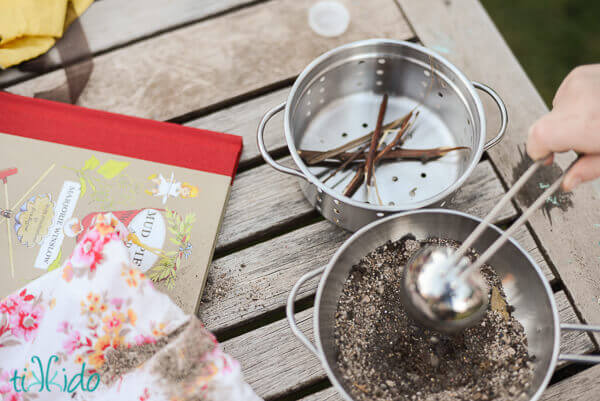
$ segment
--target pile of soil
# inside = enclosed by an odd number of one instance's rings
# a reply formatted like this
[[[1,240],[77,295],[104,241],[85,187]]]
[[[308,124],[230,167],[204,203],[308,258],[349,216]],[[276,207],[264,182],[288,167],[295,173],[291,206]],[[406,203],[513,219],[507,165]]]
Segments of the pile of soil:
[[[482,266],[482,273],[496,296],[481,323],[453,336],[449,336],[421,327],[407,315],[401,301],[401,278],[404,267],[415,251],[429,243],[459,247],[456,242],[435,238],[418,241],[409,234],[396,242],[389,242],[370,253],[354,266],[346,282],[338,304],[335,322],[335,340],[338,350],[338,367],[341,372],[345,387],[356,400],[372,401],[387,400],[463,401],[482,400],[522,401],[530,398],[525,394],[533,377],[533,358],[527,353],[527,339],[522,326],[510,313],[499,278],[490,266]],[[473,259],[477,256],[473,250],[467,255]]]

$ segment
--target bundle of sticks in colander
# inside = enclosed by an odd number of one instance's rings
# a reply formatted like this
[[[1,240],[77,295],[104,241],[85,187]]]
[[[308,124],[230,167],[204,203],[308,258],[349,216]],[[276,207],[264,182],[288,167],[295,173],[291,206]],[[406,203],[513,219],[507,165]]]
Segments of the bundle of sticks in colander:
[[[464,146],[454,147],[441,147],[425,149],[407,149],[403,148],[404,143],[419,114],[417,107],[402,117],[384,125],[383,121],[387,107],[388,95],[384,94],[379,110],[375,129],[368,134],[350,141],[343,145],[327,151],[298,150],[299,155],[308,166],[331,166],[335,168],[322,180],[323,184],[340,172],[356,167],[354,176],[344,189],[343,194],[350,197],[364,184],[366,185],[368,201],[372,203],[374,193],[377,198],[377,203],[382,203],[378,193],[374,174],[379,162],[393,160],[418,160],[424,163],[437,159],[453,151],[470,149]],[[387,135],[395,132],[395,137],[386,144],[385,140]]]

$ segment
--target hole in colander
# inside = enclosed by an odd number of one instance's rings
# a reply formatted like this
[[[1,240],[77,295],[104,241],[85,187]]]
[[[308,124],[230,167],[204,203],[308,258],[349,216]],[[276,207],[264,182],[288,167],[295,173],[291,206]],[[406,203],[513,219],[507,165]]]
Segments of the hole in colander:
[[[384,83],[380,80],[376,81],[376,83],[377,86],[382,86],[383,84]]]
[[[379,218],[381,218],[385,216],[386,215],[382,212],[379,212],[375,215]]]
[[[398,181],[398,177],[397,176],[393,176],[392,179],[393,182],[397,182]]]
[[[425,76],[429,77],[431,74],[429,70],[425,70],[423,71]]]
[[[325,103],[324,102],[324,99],[320,99],[319,102],[321,104]]]
[[[470,125],[471,123],[469,119],[467,119],[467,124]]]
[[[390,206],[394,206],[396,204],[392,201],[391,201],[387,204]]]
[[[359,59],[358,64],[362,64],[366,62],[364,60],[360,60]]]
[[[344,132],[340,135],[345,138],[346,137],[349,135],[345,132]]]
[[[426,81],[422,81],[421,83],[423,87],[426,87],[430,84]]]
[[[307,105],[310,106],[311,105],[311,101],[309,101],[311,100],[307,101]]]
[[[307,92],[307,95],[310,95],[312,91],[310,88]]]
[[[319,81],[322,82],[326,81],[325,80],[325,76],[322,76]]]
[[[382,58],[380,58],[379,60],[378,58],[378,63],[381,64],[385,64],[386,62],[386,60]]]
[[[442,92],[438,92],[438,96],[441,98],[443,98],[443,93]]]
[[[421,175],[422,178],[426,178],[426,176],[427,176],[425,172],[422,172]]]
[[[311,116],[311,111],[307,111],[306,116]]]
[[[380,69],[378,69],[377,71],[376,69],[376,74],[379,75],[383,75],[384,73],[384,71]]]
[[[362,124],[363,129],[364,128],[367,128],[368,126],[368,125],[366,122]]]
[[[326,88],[321,87],[319,90],[320,93],[324,93],[325,89]]]

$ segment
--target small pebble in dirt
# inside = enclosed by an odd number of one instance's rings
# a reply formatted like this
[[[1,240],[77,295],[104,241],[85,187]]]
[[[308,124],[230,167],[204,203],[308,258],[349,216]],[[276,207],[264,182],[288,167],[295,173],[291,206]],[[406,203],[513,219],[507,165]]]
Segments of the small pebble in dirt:
[[[458,247],[456,242],[434,238],[418,241],[413,235],[408,235],[395,242],[388,242],[370,253],[353,266],[338,302],[335,324],[334,337],[338,352],[337,363],[345,387],[355,400],[364,401],[458,401],[484,400],[491,401],[519,401],[528,399],[526,394],[533,376],[533,358],[527,353],[527,339],[522,326],[510,313],[513,309],[506,303],[500,279],[490,266],[484,264],[482,272],[490,288],[494,289],[496,310],[490,307],[481,323],[453,336],[449,336],[420,327],[408,317],[402,305],[400,295],[400,282],[404,266],[415,251],[428,244],[437,244]],[[476,258],[475,252],[470,250],[469,257]]]

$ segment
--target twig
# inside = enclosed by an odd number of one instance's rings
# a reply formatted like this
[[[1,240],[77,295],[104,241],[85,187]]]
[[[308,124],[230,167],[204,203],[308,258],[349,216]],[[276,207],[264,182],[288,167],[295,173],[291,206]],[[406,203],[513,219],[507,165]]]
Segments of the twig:
[[[396,136],[384,149],[379,152],[375,158],[374,162],[375,164],[385,156],[385,154],[389,152],[393,147],[401,144],[403,136],[411,125],[409,122],[412,115],[412,110],[403,122]]]
[[[368,188],[371,184],[371,180],[373,173],[373,162],[377,152],[377,147],[382,131],[383,118],[384,118],[387,107],[388,97],[387,92],[383,97],[379,110],[375,129],[372,137],[366,161],[365,172],[366,184]]]
[[[357,170],[354,176],[350,182],[346,187],[344,190],[343,195],[348,197],[352,197],[354,194],[362,184],[364,180],[364,170],[365,170],[364,166],[360,166]]]
[[[383,121],[387,107],[388,97],[387,93],[385,93],[382,100],[379,111],[375,129],[371,141],[365,165],[365,177],[367,193],[367,201],[370,202],[372,189],[376,184],[372,185],[372,176],[373,178],[375,164],[373,163],[378,152],[379,142],[382,132]],[[381,204],[381,199],[378,197],[379,204]]]
[[[359,140],[363,143],[372,138],[374,131],[363,137],[359,138],[337,148],[327,151],[297,150],[298,155],[302,158],[307,165],[313,165],[321,163],[327,159],[331,159],[355,147],[354,142]],[[387,134],[388,132],[393,131],[399,128],[402,130],[413,114],[414,109],[401,118],[394,121],[382,127],[383,132]],[[392,142],[392,146],[388,145],[390,148],[399,144],[399,140],[402,135],[400,132],[400,138],[398,134]],[[415,118],[420,113],[416,112]],[[343,148],[347,148],[348,149],[340,150]]]
[[[419,160],[424,163],[444,156],[449,153],[454,151],[465,150],[470,150],[470,147],[462,146],[456,147],[441,147],[429,149],[399,149],[390,151],[387,155],[391,158],[398,158],[399,156],[405,159],[415,159]]]
[[[355,154],[355,155],[349,158],[344,162],[335,170],[328,175],[322,182],[324,183],[334,176],[340,171],[343,170],[353,161],[365,150],[366,146],[362,146]]]
[[[378,189],[376,177],[374,174],[373,177],[372,177],[375,190],[375,192],[377,199],[379,205],[383,205],[382,200]]]
[[[349,177],[352,172],[353,171],[349,171],[339,179],[338,180],[338,181],[330,185],[331,190],[332,189],[336,189],[335,188]]]
[[[345,144],[331,150],[320,152],[318,156],[315,155],[314,158],[308,158],[304,157],[305,151],[299,149],[297,152],[304,160],[307,165],[314,165],[326,159],[333,158],[339,154],[350,150],[365,143],[369,142],[374,133],[374,130],[369,133],[356,139],[350,141]],[[382,127],[382,130],[393,130],[398,128],[404,120],[405,116],[402,117],[387,124]]]
[[[444,156],[452,151],[465,150],[470,150],[470,147],[462,146],[457,147],[444,147],[421,149],[393,149],[384,154],[380,160],[413,160],[417,159],[423,161],[427,161]],[[344,152],[331,159],[328,159],[318,164],[321,165],[324,163],[324,165],[332,167],[336,163],[346,162],[351,157],[353,162],[362,163],[366,160],[367,153],[363,152]],[[314,153],[322,153],[318,151],[302,151],[311,155]]]

